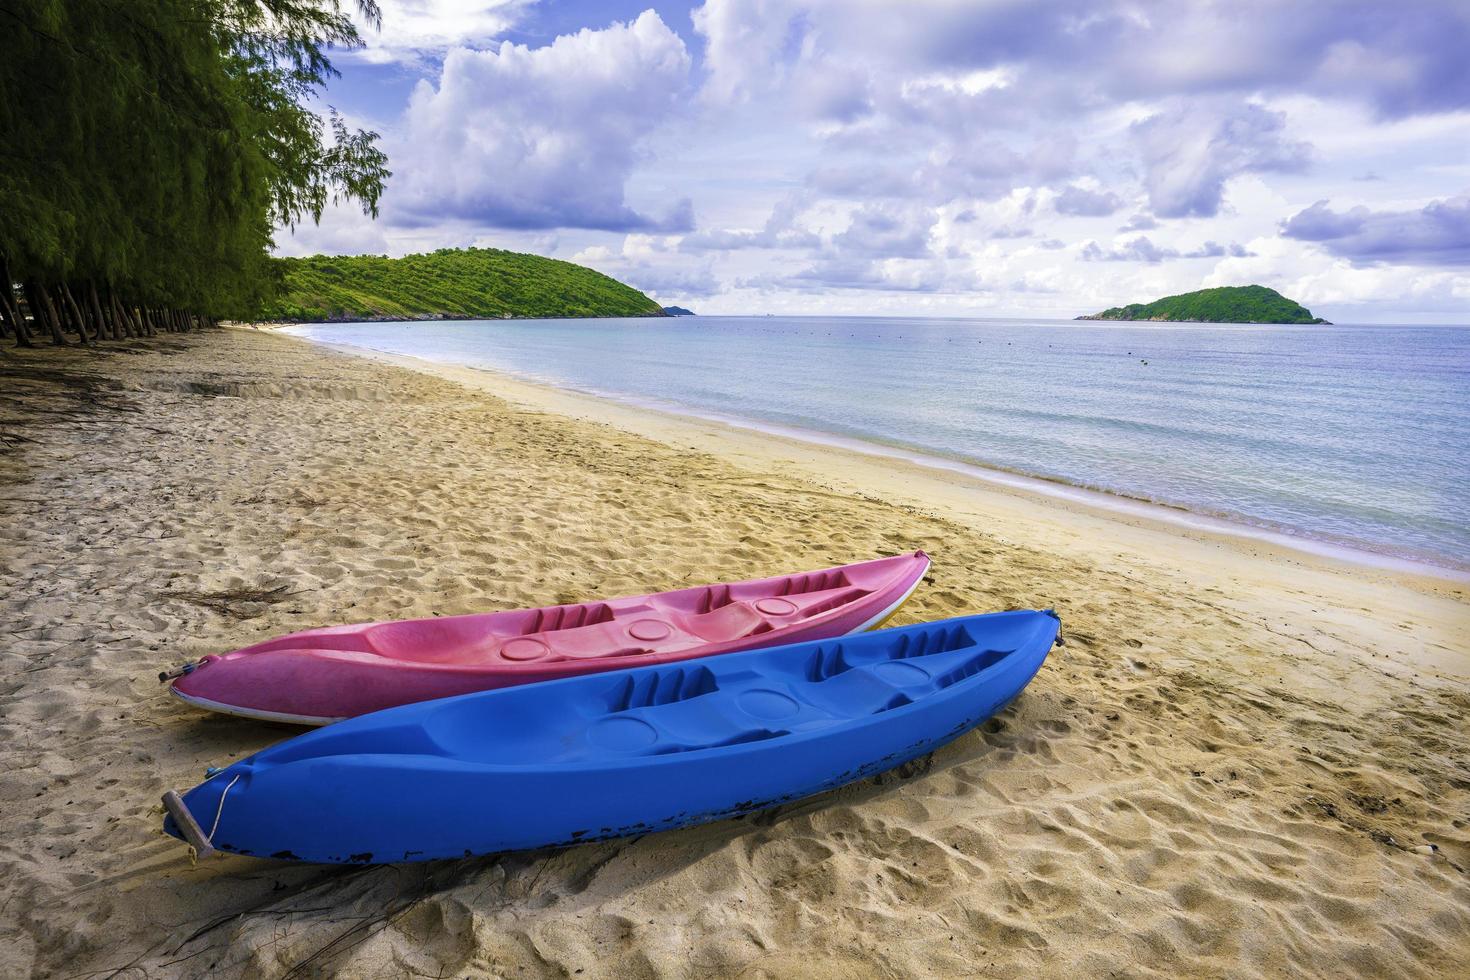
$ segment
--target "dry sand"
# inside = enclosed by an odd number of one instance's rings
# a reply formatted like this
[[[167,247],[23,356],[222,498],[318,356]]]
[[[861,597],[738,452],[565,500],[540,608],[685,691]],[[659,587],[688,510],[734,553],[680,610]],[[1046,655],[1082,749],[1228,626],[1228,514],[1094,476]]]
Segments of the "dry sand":
[[[44,350],[0,354],[0,976],[345,975],[512,976],[1451,975],[1470,962],[1470,610],[1463,581],[1345,564],[1265,544],[996,488],[965,478],[459,372],[473,387],[260,332],[229,331],[140,343],[104,355]],[[162,694],[156,671],[202,654],[316,624],[568,602],[849,561],[918,547],[935,555],[934,571],[898,621],[1014,607],[1056,606],[1067,638],[1013,708],[922,762],[794,806],[694,829],[555,851],[418,866],[322,868],[232,858],[191,867],[185,847],[160,833],[159,794],[292,733],[291,729],[195,713]]]

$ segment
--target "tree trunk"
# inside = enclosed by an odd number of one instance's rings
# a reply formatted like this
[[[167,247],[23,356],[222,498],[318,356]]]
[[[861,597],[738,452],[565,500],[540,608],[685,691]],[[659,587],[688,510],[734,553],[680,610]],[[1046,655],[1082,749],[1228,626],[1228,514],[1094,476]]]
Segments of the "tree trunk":
[[[89,332],[86,315],[76,301],[68,283],[62,282],[58,288],[58,293],[62,302],[69,310],[82,345],[91,346],[96,338],[96,330]]]
[[[109,292],[116,315],[124,325],[125,333],[132,338],[142,337],[142,333],[135,320],[130,309],[124,305],[113,290],[109,286]]]
[[[31,314],[38,324],[44,326],[49,332],[52,343],[57,346],[70,346],[61,329],[54,308],[49,306],[44,287],[32,281],[26,281],[24,288]]]
[[[137,333],[132,319],[118,297],[110,283],[107,288],[108,300],[113,310],[114,317],[121,323],[126,337],[136,337]]]
[[[28,326],[15,298],[14,285],[7,258],[0,257],[0,301],[4,306],[4,312],[10,321],[16,347],[32,347],[33,343]]]
[[[88,338],[82,327],[77,321],[72,308],[67,303],[60,284],[46,289],[43,301],[48,302],[55,314],[63,332],[70,334],[76,334],[78,342],[84,345],[89,343]]]
[[[116,330],[121,336],[130,337],[134,335],[131,323],[125,314],[113,288],[109,284],[105,286],[106,304],[111,313]]]
[[[105,339],[114,340],[120,339],[103,308],[94,282],[90,280],[86,283],[86,289],[83,297],[95,324],[99,335]]]
[[[47,289],[44,301],[49,302],[52,308],[56,313],[63,333],[72,334],[78,332],[71,311],[61,296],[59,288]]]
[[[33,347],[34,343],[25,316],[21,313],[18,302],[11,301],[10,309],[14,317],[14,325],[16,336],[16,346],[21,347]]]
[[[114,337],[118,340],[128,339],[128,330],[113,296],[110,286],[104,283],[103,287],[98,292],[98,296]]]

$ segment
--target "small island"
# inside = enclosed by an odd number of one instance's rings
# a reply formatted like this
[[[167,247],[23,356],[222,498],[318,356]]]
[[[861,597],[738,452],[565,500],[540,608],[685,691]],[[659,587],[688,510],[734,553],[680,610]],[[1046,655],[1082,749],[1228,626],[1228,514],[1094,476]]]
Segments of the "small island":
[[[671,306],[662,307],[664,314],[671,316],[692,316],[697,315],[691,310],[678,306]]]
[[[1163,298],[1147,304],[1133,304],[1109,309],[1097,314],[1078,316],[1077,320],[1152,321],[1287,324],[1331,324],[1328,320],[1313,316],[1309,310],[1270,288],[1258,285],[1211,288]]]

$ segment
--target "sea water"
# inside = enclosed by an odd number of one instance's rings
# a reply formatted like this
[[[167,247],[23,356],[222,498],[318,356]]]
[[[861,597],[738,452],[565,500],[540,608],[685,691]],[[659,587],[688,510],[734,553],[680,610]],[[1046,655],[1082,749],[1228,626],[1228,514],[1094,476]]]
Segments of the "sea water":
[[[468,321],[310,325],[291,329],[313,339],[500,371],[555,385],[673,409],[871,444],[1162,504],[1297,536],[1461,568],[1470,562],[1470,326],[1288,326],[886,318],[756,317],[683,317],[679,318]]]

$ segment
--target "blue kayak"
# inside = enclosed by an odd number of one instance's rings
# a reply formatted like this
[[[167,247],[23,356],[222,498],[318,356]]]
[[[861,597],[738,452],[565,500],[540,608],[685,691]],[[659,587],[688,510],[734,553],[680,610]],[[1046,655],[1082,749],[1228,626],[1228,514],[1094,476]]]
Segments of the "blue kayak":
[[[1057,637],[1060,623],[1052,612],[1017,611],[962,618],[859,635],[476,693],[378,711],[288,740],[221,770],[186,794],[168,793],[164,829],[206,855],[214,851],[298,861],[379,863],[461,857],[613,838],[717,820],[798,799],[880,772],[929,752],[981,723],[1015,698],[1037,672]]]

